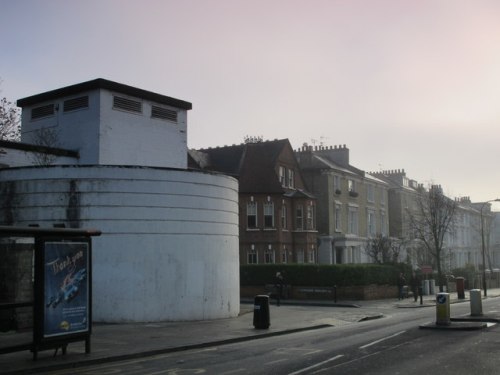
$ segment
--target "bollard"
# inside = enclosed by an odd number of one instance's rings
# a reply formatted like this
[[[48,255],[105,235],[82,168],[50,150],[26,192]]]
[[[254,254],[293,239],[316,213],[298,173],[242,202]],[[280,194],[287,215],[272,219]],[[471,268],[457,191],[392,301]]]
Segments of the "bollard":
[[[436,296],[436,325],[450,325],[450,304],[449,293],[438,293]]]
[[[481,291],[478,289],[474,289],[470,290],[470,300],[471,316],[481,316],[483,315],[482,310],[482,304]]]
[[[429,284],[429,280],[424,280],[423,283],[423,291],[424,295],[430,295]]]
[[[418,292],[420,300],[420,305],[423,305],[423,292],[422,288],[423,290],[422,286],[419,286],[418,288]]]
[[[457,295],[458,299],[465,299],[465,279],[462,277],[456,277],[455,280],[456,281],[456,285]]]
[[[435,281],[436,280],[432,279],[430,280],[429,281],[429,294],[432,295],[436,294],[435,291],[436,288]]]

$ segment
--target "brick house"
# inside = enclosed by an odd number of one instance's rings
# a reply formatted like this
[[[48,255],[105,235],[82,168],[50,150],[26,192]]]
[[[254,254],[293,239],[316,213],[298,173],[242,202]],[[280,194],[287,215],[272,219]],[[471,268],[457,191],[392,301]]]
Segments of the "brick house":
[[[239,182],[239,224],[240,264],[308,263],[317,263],[316,198],[307,191],[296,159],[288,139],[281,140],[249,142],[237,145],[190,151],[189,167],[221,172],[236,177]]]

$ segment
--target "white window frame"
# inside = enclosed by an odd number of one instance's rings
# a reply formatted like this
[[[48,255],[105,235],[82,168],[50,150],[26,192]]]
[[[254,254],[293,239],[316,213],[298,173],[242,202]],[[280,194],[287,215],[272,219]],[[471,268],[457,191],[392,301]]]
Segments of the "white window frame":
[[[274,202],[270,201],[264,203],[263,207],[264,215],[264,228],[270,229],[275,227],[274,224]],[[268,222],[270,219],[270,223]]]
[[[380,214],[380,232],[383,236],[387,235],[386,215],[385,211],[381,211]]]
[[[376,233],[376,222],[375,211],[371,210],[368,210],[367,213],[367,236],[369,237],[373,237]]]
[[[282,166],[279,166],[279,181],[280,179],[281,186],[286,187],[287,180],[286,179],[286,168]]]
[[[272,248],[270,249],[266,249],[264,255],[264,263],[267,264],[274,264],[275,262],[275,252]]]
[[[333,178],[333,186],[334,192],[341,191],[340,175],[334,175]]]
[[[251,249],[247,251],[247,264],[258,264],[258,255],[256,250],[255,249]]]
[[[308,263],[312,263],[312,264],[316,263],[315,254],[315,250],[314,248],[309,251],[308,252]]]
[[[304,263],[304,251],[302,250],[297,250],[296,255],[297,253],[297,263],[301,264]]]
[[[247,202],[247,228],[250,229],[254,229],[258,228],[258,217],[257,213],[258,213],[257,203],[254,201],[249,201],[251,202]],[[248,225],[250,224],[250,217],[254,217],[255,222],[255,226]]]
[[[371,203],[374,203],[375,201],[375,189],[374,185],[371,184],[367,184],[367,201]]]
[[[281,229],[287,230],[287,208],[286,204],[284,204],[282,205],[281,216]]]
[[[335,205],[335,218],[334,216],[335,221],[334,226],[335,224],[335,231],[337,232],[341,232],[342,228],[342,205],[337,203]]]
[[[285,264],[288,263],[288,251],[286,247],[287,246],[283,246],[283,249],[281,253],[281,262]]]
[[[295,187],[294,181],[295,179],[295,174],[293,169],[289,169],[288,172],[288,187],[293,188]]]
[[[356,181],[352,179],[348,179],[348,191],[351,192],[356,192]]]
[[[353,206],[349,206],[348,211],[348,233],[351,234],[357,235],[358,233],[358,221],[359,223],[358,216],[358,208]]]

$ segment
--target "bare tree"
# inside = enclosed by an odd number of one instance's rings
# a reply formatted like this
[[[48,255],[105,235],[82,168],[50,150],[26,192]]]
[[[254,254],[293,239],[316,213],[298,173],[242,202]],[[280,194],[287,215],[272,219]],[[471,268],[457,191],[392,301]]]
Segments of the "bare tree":
[[[57,155],[47,152],[46,148],[55,148],[59,147],[59,138],[58,133],[55,129],[49,128],[41,128],[43,129],[37,130],[32,143],[36,146],[40,146],[38,151],[37,150],[31,154],[31,159],[35,165],[43,166],[47,166],[53,164]]]
[[[20,113],[19,109],[15,105],[4,97],[0,99],[0,140],[5,140],[20,141]]]
[[[427,253],[435,262],[437,268],[438,280],[440,292],[443,292],[443,272],[442,267],[445,256],[443,249],[446,234],[451,231],[457,206],[457,203],[444,195],[441,186],[432,185],[427,192],[422,189],[421,194],[417,196],[415,211],[408,212],[411,224],[416,238],[422,242]]]
[[[395,246],[390,238],[381,234],[377,234],[376,236],[368,240],[367,246],[365,251],[368,256],[376,263],[382,263],[397,262],[399,255],[399,247]]]

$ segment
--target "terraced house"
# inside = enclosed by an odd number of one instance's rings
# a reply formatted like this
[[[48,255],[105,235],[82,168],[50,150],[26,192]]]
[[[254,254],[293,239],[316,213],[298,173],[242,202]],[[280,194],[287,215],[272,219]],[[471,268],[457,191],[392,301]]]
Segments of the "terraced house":
[[[311,191],[318,198],[318,222],[319,240],[318,259],[321,264],[365,263],[372,262],[367,251],[368,241],[378,235],[388,236],[388,188],[387,183],[349,164],[349,150],[346,146],[322,147],[305,146],[295,153],[306,183]]]
[[[240,264],[305,263],[317,263],[316,201],[315,197],[307,191],[300,169],[288,139],[265,141],[252,139],[244,144],[190,151],[190,167],[221,172],[237,178],[239,182],[239,220]]]

